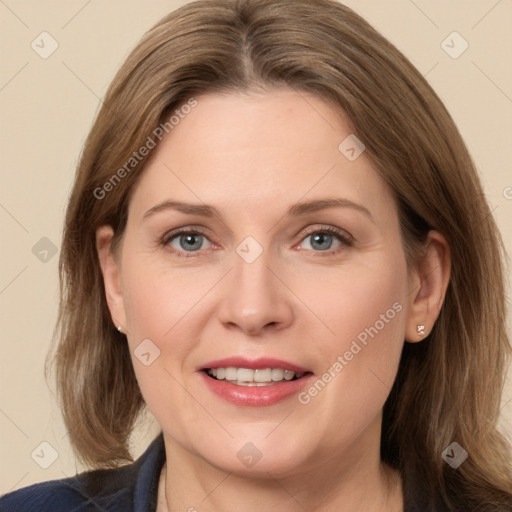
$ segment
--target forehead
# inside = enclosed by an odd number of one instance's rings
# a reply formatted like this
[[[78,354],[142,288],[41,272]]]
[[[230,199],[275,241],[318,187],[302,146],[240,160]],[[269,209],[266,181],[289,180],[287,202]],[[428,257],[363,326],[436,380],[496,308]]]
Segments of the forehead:
[[[302,199],[307,200],[327,195],[341,197],[364,204],[377,216],[388,215],[394,207],[392,193],[363,153],[354,160],[354,152],[346,151],[356,144],[355,151],[360,150],[343,113],[315,95],[287,89],[247,94],[237,93],[211,94],[196,97],[197,105],[180,117],[179,121],[157,147],[134,193],[130,210],[138,216],[159,201],[170,199],[211,204],[236,215],[240,211],[276,214]]]

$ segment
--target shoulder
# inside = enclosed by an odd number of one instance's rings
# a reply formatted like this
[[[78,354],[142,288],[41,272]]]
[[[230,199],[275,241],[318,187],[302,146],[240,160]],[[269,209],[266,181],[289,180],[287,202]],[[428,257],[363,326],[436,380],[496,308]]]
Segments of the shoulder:
[[[404,512],[512,512],[512,505],[503,495],[495,497],[495,501],[490,502],[489,500],[478,497],[469,496],[462,484],[453,483],[447,490],[446,495],[450,503],[447,503],[444,495],[438,490],[436,491],[424,484],[420,484],[421,480],[418,478],[413,478],[410,473],[404,477]]]
[[[97,470],[86,472],[71,478],[40,483],[18,490],[0,497],[0,512],[88,512],[92,511],[111,512],[128,512],[135,509],[139,509],[139,504],[144,504],[143,510],[156,499],[158,479],[165,456],[162,439],[160,435],[136,462],[116,469]]]
[[[70,479],[51,481],[37,484],[12,492],[0,498],[0,512],[26,512],[30,511],[45,512],[62,512],[72,510],[80,511],[85,510],[86,502],[86,497],[82,495],[75,479],[71,478]]]
[[[0,498],[0,512],[68,512],[72,510],[76,512],[95,510],[123,510],[127,511],[131,510],[130,504],[133,492],[134,480],[130,465],[122,468],[116,469],[87,472],[71,478],[40,483],[15,491]]]

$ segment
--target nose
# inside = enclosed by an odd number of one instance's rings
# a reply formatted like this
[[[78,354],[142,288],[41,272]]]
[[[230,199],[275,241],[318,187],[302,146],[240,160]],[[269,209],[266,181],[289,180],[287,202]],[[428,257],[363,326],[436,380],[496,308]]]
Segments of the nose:
[[[293,309],[291,301],[291,293],[276,276],[276,271],[269,268],[268,262],[264,252],[256,261],[249,263],[236,256],[233,270],[229,274],[222,291],[222,296],[218,308],[218,318],[225,327],[232,329],[238,329],[247,334],[253,336],[260,335],[267,331],[280,330],[290,325],[293,320]]]

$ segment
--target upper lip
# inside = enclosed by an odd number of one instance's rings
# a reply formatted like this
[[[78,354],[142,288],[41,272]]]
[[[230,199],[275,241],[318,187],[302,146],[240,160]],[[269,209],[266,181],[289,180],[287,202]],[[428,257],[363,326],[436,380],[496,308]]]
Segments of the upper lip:
[[[211,361],[206,363],[199,368],[200,370],[233,367],[238,368],[257,369],[276,368],[293,371],[297,373],[304,373],[309,372],[309,370],[293,363],[275,358],[265,357],[251,360],[244,357],[239,356],[237,357],[232,357]]]

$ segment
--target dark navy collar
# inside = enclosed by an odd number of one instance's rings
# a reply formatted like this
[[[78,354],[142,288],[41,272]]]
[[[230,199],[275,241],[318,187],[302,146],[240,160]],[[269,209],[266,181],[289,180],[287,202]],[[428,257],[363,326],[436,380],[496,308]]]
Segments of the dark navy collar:
[[[139,512],[156,512],[159,478],[165,459],[165,450],[162,432],[160,434],[134,463],[114,469],[104,469],[85,472],[70,478],[39,483],[23,488],[0,497],[0,512]]]
[[[166,458],[163,435],[161,432],[136,461],[120,468],[96,470],[83,473],[71,478],[40,483],[15,491],[0,498],[0,512],[87,512],[156,512],[160,474]],[[437,505],[428,506],[429,498],[417,479],[410,476],[404,479],[405,512],[446,511],[440,500]],[[467,510],[458,507],[456,510]]]
[[[133,508],[134,512],[154,512],[156,509],[158,493],[158,487],[161,471],[166,459],[164,442],[162,432],[151,444],[146,451],[138,461],[141,461],[139,474],[135,484],[133,500]],[[147,507],[150,503],[150,508]]]
[[[133,463],[114,470],[99,470],[81,474],[75,477],[81,493],[93,499],[99,510],[111,512],[155,512],[157,503],[159,478],[165,459],[165,447],[162,433],[160,433],[141,456]]]

